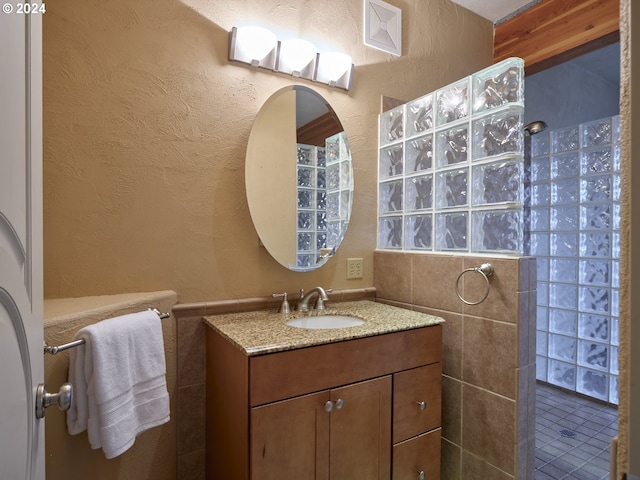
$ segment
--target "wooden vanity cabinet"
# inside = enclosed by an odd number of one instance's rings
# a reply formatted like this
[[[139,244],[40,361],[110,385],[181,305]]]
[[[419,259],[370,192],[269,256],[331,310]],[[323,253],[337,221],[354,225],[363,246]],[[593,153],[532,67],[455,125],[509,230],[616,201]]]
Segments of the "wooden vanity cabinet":
[[[416,329],[260,355],[247,355],[212,328],[207,330],[207,479],[212,480],[278,480],[298,478],[325,480],[351,480],[357,478],[380,480],[419,479],[419,471],[430,472],[424,478],[439,478],[440,434],[440,383],[442,347],[442,329],[440,324]]]

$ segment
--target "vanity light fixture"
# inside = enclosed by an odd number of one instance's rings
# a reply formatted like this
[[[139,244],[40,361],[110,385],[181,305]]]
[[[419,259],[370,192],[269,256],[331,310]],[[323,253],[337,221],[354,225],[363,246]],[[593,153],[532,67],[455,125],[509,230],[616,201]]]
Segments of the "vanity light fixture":
[[[291,39],[278,41],[274,33],[264,28],[252,26],[233,27],[230,33],[229,59],[249,65],[321,83],[346,90],[350,90],[354,68],[351,57],[343,53],[334,52],[318,53],[316,47],[309,41],[298,39]]]
[[[255,67],[260,67],[273,70],[276,65],[279,43],[275,34],[264,27],[251,26],[233,27],[230,36],[230,42],[229,59],[248,64]]]

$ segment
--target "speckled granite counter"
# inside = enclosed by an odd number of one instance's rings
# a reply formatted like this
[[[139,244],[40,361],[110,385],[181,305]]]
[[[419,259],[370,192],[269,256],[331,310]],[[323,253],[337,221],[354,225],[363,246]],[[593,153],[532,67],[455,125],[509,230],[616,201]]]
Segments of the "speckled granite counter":
[[[295,311],[288,316],[272,311],[261,311],[216,315],[205,317],[205,323],[225,337],[247,355],[257,355],[365,337],[440,324],[444,322],[442,318],[366,300],[361,301],[327,304],[326,314],[353,316],[365,320],[363,325],[346,328],[322,330],[298,328],[286,325],[287,320],[304,315]]]

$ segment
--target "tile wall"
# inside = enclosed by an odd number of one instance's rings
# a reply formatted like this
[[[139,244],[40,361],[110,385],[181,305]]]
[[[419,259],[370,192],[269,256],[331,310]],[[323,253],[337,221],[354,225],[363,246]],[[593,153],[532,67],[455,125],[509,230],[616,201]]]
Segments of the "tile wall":
[[[489,258],[471,256],[382,251],[376,251],[374,258],[376,296],[379,301],[440,316],[446,320],[443,331],[443,411],[442,478],[449,480],[476,478],[509,479],[533,479],[535,447],[535,330],[536,274],[535,259],[528,257]],[[491,289],[486,300],[478,305],[465,305],[455,293],[456,279],[464,269],[475,267],[487,262],[493,264],[494,272],[490,279]],[[477,272],[467,272],[460,281],[460,291],[465,299],[472,301],[484,296],[485,284]]]

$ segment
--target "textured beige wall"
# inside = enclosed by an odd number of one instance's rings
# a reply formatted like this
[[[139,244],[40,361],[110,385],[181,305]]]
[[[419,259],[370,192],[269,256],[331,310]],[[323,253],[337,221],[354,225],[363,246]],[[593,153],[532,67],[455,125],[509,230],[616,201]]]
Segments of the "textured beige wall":
[[[180,302],[246,297],[321,285],[338,289],[373,286],[373,251],[375,247],[376,213],[377,118],[381,95],[410,100],[491,64],[493,25],[447,0],[391,1],[403,10],[403,57],[395,57],[362,45],[363,1],[225,0],[118,0],[102,1],[57,0],[48,5],[44,23],[44,185],[45,297],[54,298],[169,289],[176,291]],[[227,62],[228,32],[232,27],[254,22],[275,28],[282,39],[287,34],[312,40],[321,50],[343,48],[353,56],[356,69],[351,93],[301,81],[322,94],[333,105],[345,128],[353,151],[355,186],[353,220],[338,254],[316,273],[293,273],[278,265],[259,244],[245,200],[244,157],[251,126],[262,104],[277,90],[294,82],[291,77],[258,71]],[[346,281],[346,257],[364,257],[365,278]]]

